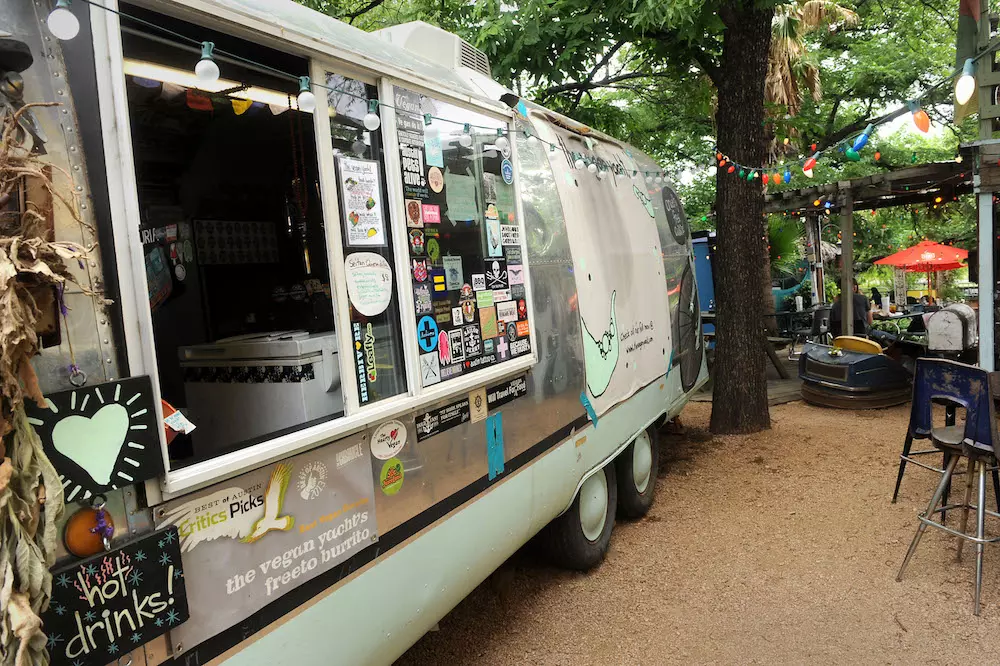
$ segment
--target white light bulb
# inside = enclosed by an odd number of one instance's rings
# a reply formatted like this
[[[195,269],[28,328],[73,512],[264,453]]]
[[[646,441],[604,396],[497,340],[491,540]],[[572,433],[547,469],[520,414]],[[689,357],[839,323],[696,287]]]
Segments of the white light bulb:
[[[956,163],[960,163],[963,161],[963,157],[961,155],[957,155],[954,159]]]
[[[808,169],[810,170],[803,170],[804,175],[805,175],[810,178],[812,178],[814,174],[812,169]]]
[[[661,184],[663,180],[661,176],[660,177],[659,175],[655,177],[654,181],[657,185]]]
[[[652,183],[653,179],[653,177],[649,175],[647,175],[645,179],[647,183]]]
[[[592,163],[587,166],[588,171],[593,174],[597,172],[598,170],[596,163]]]
[[[537,145],[539,140],[536,136],[532,135],[530,135],[527,140],[528,144],[532,146],[533,146]]]
[[[353,142],[351,146],[351,151],[356,154],[360,155],[364,153],[367,149],[367,145],[363,140],[358,139]]]
[[[376,131],[380,126],[380,118],[375,112],[369,112],[364,116],[363,121],[364,127],[370,131]]]
[[[70,10],[67,3],[60,2],[50,14],[47,20],[47,25],[51,33],[57,38],[61,40],[70,40],[78,35],[80,27],[79,20]]]
[[[504,136],[498,136],[494,143],[496,148],[502,152],[506,152],[509,148],[509,143],[508,139]]]
[[[195,71],[196,76],[200,84],[205,85],[209,85],[217,82],[220,76],[220,71],[218,65],[210,58],[203,58],[196,64]]]
[[[310,113],[315,110],[316,102],[315,96],[310,90],[305,90],[298,93],[297,100],[299,110],[305,112]]]
[[[467,148],[471,147],[473,142],[471,134],[465,133],[460,135],[458,141],[461,146]]]
[[[584,169],[586,165],[585,165],[584,161],[580,158],[577,158],[574,163],[574,167],[579,170],[580,170]]]
[[[955,87],[955,92],[956,102],[960,105],[966,104],[971,98],[976,88],[976,81],[974,77],[974,62],[970,59],[966,59],[963,68],[963,72],[957,81]]]

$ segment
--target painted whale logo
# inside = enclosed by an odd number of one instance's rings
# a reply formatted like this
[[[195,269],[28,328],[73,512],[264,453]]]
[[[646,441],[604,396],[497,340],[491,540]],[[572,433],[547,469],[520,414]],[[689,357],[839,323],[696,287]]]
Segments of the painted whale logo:
[[[650,217],[655,217],[655,213],[649,196],[635,185],[633,185],[633,192],[642,204]]]
[[[592,396],[599,397],[606,391],[618,361],[620,351],[615,308],[616,291],[611,293],[610,310],[610,320],[607,328],[601,333],[600,337],[595,339],[585,321],[581,318],[584,331],[584,345],[587,386]]]

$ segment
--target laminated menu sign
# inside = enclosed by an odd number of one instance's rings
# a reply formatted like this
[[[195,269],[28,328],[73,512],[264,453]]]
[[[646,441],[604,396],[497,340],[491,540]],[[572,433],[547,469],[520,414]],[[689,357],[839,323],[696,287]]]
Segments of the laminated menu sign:
[[[346,234],[346,241],[349,246],[385,246],[387,242],[384,224],[379,168],[378,162],[354,158],[338,157],[338,184]]]

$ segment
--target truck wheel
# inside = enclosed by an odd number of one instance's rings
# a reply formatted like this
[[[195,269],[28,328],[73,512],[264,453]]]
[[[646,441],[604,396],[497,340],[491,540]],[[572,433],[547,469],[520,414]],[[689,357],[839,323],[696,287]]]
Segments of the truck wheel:
[[[624,518],[639,518],[645,515],[653,505],[659,453],[655,427],[651,426],[636,436],[633,441],[615,460],[618,494],[618,515]]]
[[[570,509],[552,521],[542,533],[542,544],[550,560],[558,566],[579,571],[587,571],[601,563],[608,549],[614,524],[617,499],[616,476],[612,465],[608,464],[601,470],[591,475],[583,484]]]

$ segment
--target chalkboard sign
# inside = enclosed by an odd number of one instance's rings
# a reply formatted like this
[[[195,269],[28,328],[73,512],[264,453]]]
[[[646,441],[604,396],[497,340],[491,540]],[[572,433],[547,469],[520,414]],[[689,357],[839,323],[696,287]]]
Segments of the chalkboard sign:
[[[41,408],[33,402],[25,402],[29,423],[33,425],[43,444],[44,449],[60,475],[67,501],[82,501],[104,492],[159,476],[163,471],[159,434],[152,386],[149,376],[140,376],[50,394],[46,396],[48,408]]]
[[[661,192],[661,196],[671,233],[676,243],[683,246],[687,240],[688,232],[686,220],[683,207],[677,195],[671,187],[664,185]]]
[[[53,572],[52,599],[42,618],[53,663],[80,666],[102,666],[180,625],[189,618],[177,527],[168,527],[132,543]]]

